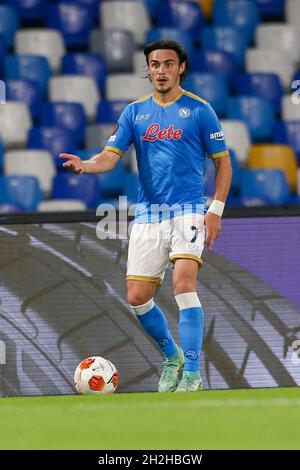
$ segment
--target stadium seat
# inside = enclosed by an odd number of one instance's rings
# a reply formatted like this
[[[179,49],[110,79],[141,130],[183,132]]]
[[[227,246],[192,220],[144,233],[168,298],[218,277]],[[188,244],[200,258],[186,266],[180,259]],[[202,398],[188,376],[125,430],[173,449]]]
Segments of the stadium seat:
[[[297,71],[296,71],[294,76],[293,81],[299,80],[300,82],[300,70],[299,70]]]
[[[198,2],[189,1],[181,0],[176,1],[172,1],[164,2],[160,5],[160,13],[157,18],[159,27],[172,27],[184,31],[191,33],[192,35],[199,34],[202,28],[203,24],[203,15]]]
[[[107,69],[106,65],[105,60],[101,55],[93,53],[78,53],[74,54],[67,54],[63,57],[62,64],[62,74],[73,74],[86,75],[94,78],[97,84],[100,91],[101,95],[103,95],[105,91],[105,81],[107,73]]]
[[[142,97],[152,92],[152,88],[150,84],[148,79],[143,78],[139,75],[131,74],[116,74],[114,75],[108,75],[106,82],[106,98],[109,100],[124,100],[133,101]]]
[[[64,75],[52,78],[49,83],[49,91],[50,101],[54,102],[57,101],[71,102],[72,103],[76,102],[82,105],[89,120],[93,120],[96,116],[97,106],[101,98],[97,85],[94,79],[90,77],[77,75]]]
[[[184,83],[184,88],[189,91],[199,96],[209,102],[219,116],[223,116],[226,112],[227,106],[227,102],[229,97],[228,90],[226,85],[226,81],[220,76],[215,74],[209,73],[190,73]]]
[[[167,27],[161,28],[156,27],[148,30],[146,42],[147,44],[157,40],[174,40],[178,42],[183,45],[189,57],[191,57],[193,50],[193,43],[192,38],[190,33],[180,30],[176,28]]]
[[[97,175],[101,190],[102,194],[105,198],[110,198],[117,197],[122,194],[123,188],[122,189],[123,181],[125,176],[125,172],[124,167],[122,161],[119,161],[112,171]]]
[[[62,58],[65,53],[65,44],[61,33],[56,30],[52,29],[33,28],[35,29],[20,29],[15,36],[15,50],[17,54],[34,55],[42,56],[46,58],[53,72],[56,73],[60,71],[61,61]]]
[[[86,128],[85,145],[86,149],[99,149],[99,151],[102,151],[113,131],[113,124],[98,124],[96,125],[91,125]]]
[[[213,16],[215,26],[230,26],[238,28],[247,39],[248,43],[253,39],[255,29],[260,21],[259,12],[256,3],[250,0],[219,0],[214,3]]]
[[[32,22],[38,20],[43,21],[46,15],[46,8],[48,4],[48,0],[6,0],[6,3],[12,6],[16,10],[18,18],[22,20],[22,23]]]
[[[258,6],[259,12],[262,18],[268,20],[278,19],[282,19],[284,16],[284,4],[285,0],[256,0],[257,6]]]
[[[76,47],[88,45],[89,35],[93,26],[93,15],[91,15],[88,7],[74,3],[64,2],[65,3],[51,4],[47,10],[47,27],[60,30],[64,38],[65,44],[69,47]]]
[[[6,176],[0,175],[0,203],[3,204],[7,203],[15,205],[20,207],[26,211],[35,211],[38,204],[43,198],[38,179],[34,176]]]
[[[217,27],[204,27],[202,34],[202,45],[204,50],[210,50],[214,49],[230,53],[233,55],[238,64],[242,66],[244,64],[246,48],[247,48],[247,42],[246,38],[237,28],[226,26],[221,26]]]
[[[290,24],[294,25],[299,31],[300,27],[300,16],[299,1],[297,0],[286,0],[285,5],[285,15],[287,23]]]
[[[5,59],[5,75],[6,79],[25,79],[30,80],[36,84],[41,93],[46,94],[48,89],[48,82],[51,75],[51,70],[49,66],[48,62],[46,58],[41,56],[27,55],[8,55]]]
[[[251,96],[240,96],[238,97],[230,98],[228,102],[228,119],[239,119],[244,120],[248,127],[252,138],[255,142],[268,141],[271,139],[273,127],[275,120],[275,114],[271,103],[267,100],[263,98]]]
[[[292,95],[287,95],[282,98],[282,118],[285,120],[300,120],[300,109],[299,96],[299,92],[298,95],[293,97]]]
[[[129,31],[133,34],[136,45],[142,46],[145,41],[145,33],[149,30],[151,25],[148,11],[143,2],[130,1],[126,1],[104,1],[100,3],[100,11],[101,25],[104,30],[107,30],[112,28]]]
[[[268,23],[257,27],[255,35],[256,39],[256,45],[261,49],[282,50],[288,55],[290,55],[292,60],[295,64],[298,63],[300,57],[299,52],[299,32],[296,27],[291,25],[274,23]]]
[[[0,129],[0,135],[4,148],[12,148],[25,147],[27,142],[29,129],[32,127],[32,122],[28,106],[26,104],[14,101],[9,101],[4,105],[0,105],[0,120],[1,124]]]
[[[0,201],[0,214],[17,213],[23,212],[24,209],[20,206],[16,204],[7,202],[6,202],[1,203]]]
[[[66,212],[81,211],[85,211],[87,208],[86,204],[82,201],[73,199],[69,200],[65,199],[60,200],[58,199],[53,199],[55,200],[51,200],[43,201],[38,204],[37,211],[40,212]]]
[[[25,103],[29,107],[31,114],[33,118],[37,118],[41,110],[42,102],[42,97],[41,93],[32,81],[23,79],[10,79],[6,81],[6,99],[9,101],[19,101]]]
[[[145,76],[147,73],[147,65],[145,56],[143,52],[138,50],[134,54],[133,62],[134,64],[134,73],[137,74],[142,74]]]
[[[300,165],[300,120],[294,120],[289,121],[278,121],[275,126],[273,133],[273,142],[276,143],[288,145],[293,148],[298,160],[298,164]]]
[[[122,189],[123,193],[127,196],[129,205],[137,202],[138,198],[139,178],[137,173],[131,172],[126,172],[123,178],[123,182]]]
[[[112,101],[103,101],[98,105],[97,114],[97,122],[101,124],[113,124],[117,122],[121,114],[125,108],[131,101],[120,100],[118,101],[114,100]]]
[[[294,72],[294,68],[292,60],[289,55],[280,50],[275,50],[261,49],[255,48],[257,49],[248,49],[246,56],[246,72],[256,72],[273,73],[278,75],[284,88],[290,89],[291,81]]]
[[[281,205],[285,204],[289,201],[290,193],[288,184],[284,172],[280,170],[273,170],[269,169],[267,170],[260,169],[256,170],[243,170],[241,180],[241,194],[242,198],[248,197],[261,198],[268,200],[269,204],[276,205]]]
[[[28,175],[35,176],[39,179],[40,186],[45,195],[49,195],[52,187],[52,180],[56,173],[54,162],[51,154],[45,150],[18,150],[14,151],[9,151],[4,154],[4,171],[6,175]]]
[[[80,175],[69,173],[61,173],[54,178],[52,195],[54,199],[72,199],[79,200],[85,203],[88,208],[96,208],[101,200],[101,192],[100,192],[97,180],[97,175],[86,174]]]
[[[144,0],[145,5],[146,3],[147,9],[151,18],[156,21],[158,17],[159,13],[159,7],[161,0]]]
[[[3,159],[4,151],[3,146],[1,140],[0,143],[0,175],[3,169]]]
[[[105,31],[96,29],[92,31],[90,38],[90,49],[92,53],[100,54],[105,58],[107,67],[109,72],[112,73],[133,72],[133,56],[135,47],[132,33],[128,31],[110,29]]]
[[[297,170],[297,195],[300,196],[300,166]]]
[[[213,14],[213,7],[215,0],[199,0],[200,5],[202,12],[206,19],[211,19],[211,18]]]
[[[202,51],[194,53],[191,57],[190,64],[190,68],[191,72],[204,72],[215,73],[223,77],[226,81],[228,85],[232,85],[236,76],[238,72],[238,68],[237,63],[233,55],[224,51],[210,50]]]
[[[247,163],[249,168],[254,169],[277,169],[282,170],[285,174],[290,187],[292,191],[296,191],[297,177],[297,159],[291,147],[283,145],[270,145],[255,145],[250,148],[249,153],[248,161]]]
[[[229,149],[233,149],[236,157],[238,161],[243,166],[247,160],[248,154],[249,149],[251,144],[251,140],[249,132],[247,127],[243,121],[237,120],[227,120],[221,120],[221,125],[223,129],[227,146]]]
[[[69,130],[63,128],[51,126],[43,126],[41,127],[36,127],[31,129],[29,133],[29,137],[28,148],[33,149],[44,149],[49,151],[54,156],[57,169],[61,169],[63,161],[58,157],[59,153],[64,153],[76,154],[76,145],[75,136],[73,132]]]
[[[276,112],[280,112],[281,108],[281,101],[284,91],[279,78],[276,74],[266,73],[242,73],[237,75],[234,88],[237,95],[243,95],[256,96],[267,99],[272,103]]]
[[[88,8],[95,22],[99,23],[99,3],[103,0],[63,0],[63,1],[74,3]]]
[[[75,135],[77,144],[81,144],[84,139],[85,128],[87,124],[87,119],[82,105],[78,103],[54,102],[47,102],[43,104],[40,115],[39,122],[41,126],[56,126],[64,128],[70,131]]]
[[[6,46],[10,47],[13,46],[14,40],[14,36],[16,32],[19,28],[19,20],[15,10],[12,6],[0,5],[0,35],[3,39]]]

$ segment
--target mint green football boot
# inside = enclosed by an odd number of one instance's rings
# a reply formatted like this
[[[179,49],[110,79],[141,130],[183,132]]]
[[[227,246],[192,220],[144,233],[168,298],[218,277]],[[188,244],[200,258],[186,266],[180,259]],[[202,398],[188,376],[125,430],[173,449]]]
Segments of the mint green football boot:
[[[201,390],[203,385],[202,382],[199,372],[196,372],[184,371],[182,377],[182,378],[175,392],[195,392]]]
[[[184,355],[182,349],[178,348],[178,352],[164,361],[164,367],[159,381],[158,388],[158,392],[172,392],[176,389],[178,382],[179,375],[184,365]]]

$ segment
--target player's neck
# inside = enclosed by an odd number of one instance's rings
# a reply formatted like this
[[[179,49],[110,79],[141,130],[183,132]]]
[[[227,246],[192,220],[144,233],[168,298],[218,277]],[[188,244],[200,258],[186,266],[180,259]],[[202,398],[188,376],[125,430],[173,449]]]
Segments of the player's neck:
[[[155,99],[165,104],[175,101],[178,96],[182,93],[182,90],[180,86],[178,85],[170,90],[168,93],[159,93],[156,89],[154,93]]]

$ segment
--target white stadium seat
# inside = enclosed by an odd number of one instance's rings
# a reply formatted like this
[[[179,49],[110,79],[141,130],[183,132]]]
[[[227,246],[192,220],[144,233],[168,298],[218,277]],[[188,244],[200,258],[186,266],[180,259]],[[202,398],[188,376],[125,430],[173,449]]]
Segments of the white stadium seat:
[[[147,67],[146,58],[143,52],[144,51],[136,51],[134,54],[134,73],[143,77],[144,76],[146,76],[147,72]]]
[[[49,82],[49,91],[50,101],[76,102],[82,104],[89,120],[93,120],[96,116],[97,108],[97,104],[100,102],[101,98],[97,85],[94,79],[88,76],[76,75],[64,75],[51,78]]]
[[[281,50],[259,49],[248,49],[246,55],[246,68],[247,72],[260,72],[275,73],[280,77],[282,84],[286,89],[290,89],[292,79],[294,71],[293,61],[292,61],[291,57]]]
[[[243,121],[235,120],[221,120],[221,125],[223,129],[227,146],[228,148],[233,150],[238,160],[242,165],[246,163],[248,156],[248,152],[251,145],[251,141],[248,129],[247,128]]]
[[[94,125],[87,126],[85,133],[85,144],[86,148],[92,150],[99,149],[99,153],[103,148],[106,145],[108,140],[112,134],[114,125],[108,124],[96,124]]]
[[[269,24],[259,25],[256,29],[256,43],[259,49],[265,49],[282,50],[286,53],[290,55],[293,62],[297,63],[300,59],[299,42],[300,36],[299,32],[296,27],[291,25],[274,23],[267,23]]]
[[[285,5],[286,19],[286,23],[294,25],[299,31],[300,29],[300,7],[299,0],[286,0]]]
[[[143,2],[129,1],[103,1],[100,5],[100,15],[102,28],[106,30],[114,28],[115,29],[126,30],[132,32],[137,45],[142,45],[144,44],[146,32],[151,28],[150,18],[146,7]]]
[[[52,180],[56,173],[55,165],[51,153],[45,150],[17,150],[13,151],[9,151],[4,154],[4,175],[29,175],[36,176],[39,180],[41,188],[45,195],[49,195],[52,188]]]
[[[294,102],[293,101],[292,95],[287,95],[282,98],[281,109],[282,107],[282,116],[283,120],[300,120],[300,103]],[[299,95],[297,100],[298,102],[299,100]]]
[[[58,199],[53,199],[55,200],[42,201],[38,206],[38,212],[60,212],[81,211],[85,211],[87,208],[86,204],[82,201],[78,200]]]
[[[28,106],[24,103],[9,101],[6,103],[0,105],[0,138],[5,148],[23,148],[26,146],[28,138],[28,133],[33,124]]]
[[[114,75],[108,75],[106,82],[106,92],[108,100],[124,100],[133,101],[142,97],[152,92],[152,87],[148,79],[141,77],[141,74],[116,74]]]
[[[58,30],[44,29],[20,29],[15,36],[15,50],[17,54],[26,54],[43,56],[47,58],[50,66],[54,72],[58,72],[60,70],[61,60],[66,51],[62,34]]]

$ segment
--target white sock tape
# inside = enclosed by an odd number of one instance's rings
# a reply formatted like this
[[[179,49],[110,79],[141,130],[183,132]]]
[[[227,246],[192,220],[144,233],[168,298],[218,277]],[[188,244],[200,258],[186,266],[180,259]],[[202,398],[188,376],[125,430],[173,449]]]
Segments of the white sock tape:
[[[148,302],[139,306],[130,306],[134,314],[138,316],[141,315],[143,315],[151,310],[154,306],[154,301],[152,297]]]
[[[215,214],[221,217],[222,217],[225,205],[225,203],[221,201],[217,200],[213,200],[207,212],[210,212]]]
[[[187,308],[190,308],[201,307],[201,304],[197,294],[197,292],[188,292],[190,293],[186,293],[180,294],[175,296],[175,299],[178,305],[180,311]]]

